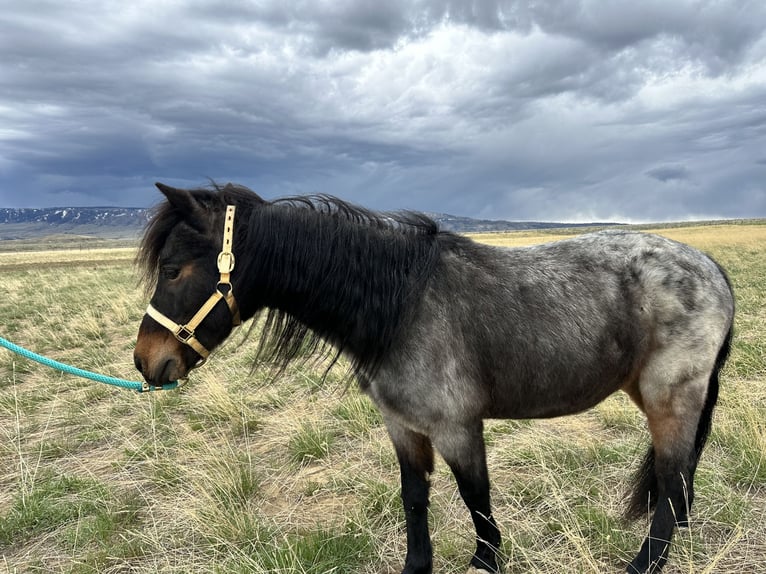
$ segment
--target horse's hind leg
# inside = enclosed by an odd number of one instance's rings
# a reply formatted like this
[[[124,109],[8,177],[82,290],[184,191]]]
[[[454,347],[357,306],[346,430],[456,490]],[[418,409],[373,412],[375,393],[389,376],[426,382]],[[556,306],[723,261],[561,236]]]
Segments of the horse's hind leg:
[[[479,421],[470,427],[451,428],[433,437],[434,445],[450,467],[456,479],[461,496],[470,512],[475,527],[477,548],[470,565],[482,572],[498,573],[497,554],[501,541],[501,536],[491,512],[490,489],[483,436],[483,423]]]
[[[632,501],[633,508],[628,512],[635,515],[641,508],[640,496],[644,494],[643,506],[645,510],[656,504],[649,532],[639,552],[626,571],[631,574],[659,573],[667,560],[672,535],[676,525],[686,525],[689,510],[694,496],[693,481],[698,455],[695,443],[701,414],[705,405],[708,380],[706,376],[683,377],[673,384],[659,383],[664,377],[643,377],[639,385],[640,398],[631,393],[646,414],[652,439],[652,448],[645,462],[643,482],[637,490],[638,497]]]
[[[432,549],[428,527],[428,513],[430,482],[430,475],[433,471],[434,458],[432,445],[428,437],[411,430],[391,420],[386,420],[386,425],[395,449],[400,466],[401,480],[401,496],[405,512],[407,535],[407,552],[403,574],[432,574]]]

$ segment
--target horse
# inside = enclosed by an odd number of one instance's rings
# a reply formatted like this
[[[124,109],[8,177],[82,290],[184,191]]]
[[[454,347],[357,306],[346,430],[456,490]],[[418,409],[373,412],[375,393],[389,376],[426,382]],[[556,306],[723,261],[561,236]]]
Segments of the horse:
[[[734,312],[733,291],[724,269],[701,251],[659,236],[622,229],[605,230],[531,247],[507,248],[479,244],[467,237],[441,230],[431,218],[415,212],[376,213],[328,195],[298,196],[267,201],[245,187],[231,184],[188,190],[157,184],[164,197],[147,225],[136,258],[151,301],[140,324],[134,354],[135,365],[151,386],[185,377],[228,337],[237,322],[259,316],[264,320],[256,358],[280,369],[310,353],[349,360],[349,373],[380,410],[399,463],[407,545],[402,574],[431,574],[433,561],[427,517],[435,451],[449,465],[475,528],[476,549],[468,567],[480,572],[499,573],[500,532],[492,513],[483,430],[484,419],[522,419],[556,417],[585,411],[621,389],[645,415],[652,442],[634,478],[625,513],[634,518],[653,512],[647,537],[626,571],[631,574],[660,572],[667,560],[674,527],[686,525],[694,496],[693,477],[707,439],[719,390],[719,375],[730,350]]]

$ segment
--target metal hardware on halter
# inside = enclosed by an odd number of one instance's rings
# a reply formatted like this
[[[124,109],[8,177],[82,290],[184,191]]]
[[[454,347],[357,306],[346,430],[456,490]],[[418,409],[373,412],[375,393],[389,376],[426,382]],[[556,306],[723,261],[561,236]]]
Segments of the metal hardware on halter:
[[[218,256],[217,261],[219,271],[223,273],[229,273],[234,269],[235,259],[232,252],[227,252],[221,251]]]
[[[140,384],[140,387],[136,389],[139,392],[149,392],[161,390],[169,390],[180,389],[188,382],[188,378],[184,377],[177,380],[160,386],[156,386],[152,385],[146,381],[140,383],[136,383],[137,385]]]
[[[193,348],[201,356],[201,361],[196,364],[194,368],[202,366],[211,352],[196,339],[195,330],[222,298],[226,303],[231,313],[233,326],[239,325],[241,321],[237,304],[233,294],[233,288],[230,281],[230,274],[235,264],[235,259],[232,252],[233,232],[235,205],[227,205],[224,226],[222,249],[217,258],[217,264],[220,275],[220,279],[213,293],[194,315],[189,322],[183,325],[177,323],[149,304],[146,313],[161,325],[171,331],[177,340]]]

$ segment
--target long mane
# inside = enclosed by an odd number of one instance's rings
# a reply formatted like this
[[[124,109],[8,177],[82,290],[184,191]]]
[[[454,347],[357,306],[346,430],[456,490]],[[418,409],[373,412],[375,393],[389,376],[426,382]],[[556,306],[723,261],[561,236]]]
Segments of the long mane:
[[[439,258],[439,229],[435,222],[423,214],[411,212],[382,213],[365,209],[328,195],[296,196],[266,202],[245,187],[227,186],[193,191],[195,198],[210,209],[222,209],[226,203],[236,203],[241,227],[235,230],[235,252],[240,249],[234,274],[241,273],[241,282],[254,290],[251,297],[263,316],[256,361],[272,363],[280,373],[292,360],[314,356],[331,358],[332,365],[345,350],[352,361],[352,373],[366,377],[372,376],[415,311],[417,303]],[[181,215],[166,202],[159,206],[147,227],[137,259],[143,270],[145,282],[154,283],[161,248],[174,226],[180,223]],[[239,305],[245,310],[251,302],[244,300]]]
[[[280,199],[254,212],[249,224],[247,243],[256,249],[260,256],[247,260],[245,274],[249,279],[267,287],[262,295],[267,302],[258,355],[270,361],[281,371],[297,356],[332,356],[332,365],[343,351],[348,351],[354,375],[372,376],[396,340],[428,279],[438,258],[438,225],[425,215],[410,212],[378,213],[358,207],[327,194]]]

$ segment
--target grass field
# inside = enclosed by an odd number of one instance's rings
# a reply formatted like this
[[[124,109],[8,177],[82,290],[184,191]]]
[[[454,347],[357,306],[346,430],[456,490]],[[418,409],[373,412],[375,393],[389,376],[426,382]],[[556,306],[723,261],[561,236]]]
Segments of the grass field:
[[[0,349],[0,572],[125,573],[399,573],[405,549],[404,520],[399,501],[398,466],[379,416],[369,402],[334,372],[322,383],[320,372],[294,367],[272,386],[260,372],[251,373],[254,350],[241,330],[209,362],[182,391],[142,395],[63,375]],[[620,519],[627,484],[649,442],[644,420],[624,396],[617,395],[583,415],[547,421],[492,421],[485,428],[495,514],[504,536],[503,554],[507,572],[619,572],[641,543],[648,522],[626,523]],[[692,526],[677,533],[666,573],[760,572],[766,554],[766,224],[669,227],[658,232],[708,250],[729,271],[736,291],[738,310],[733,354],[725,371],[712,437],[699,468]],[[0,254],[0,335],[37,352],[86,369],[135,380],[131,347],[146,303],[132,267],[132,249],[75,250]],[[473,530],[447,466],[439,460],[433,479],[431,523],[436,555],[435,573],[463,573],[473,549]],[[477,239],[495,244],[518,245],[558,238],[550,233],[478,235]]]

